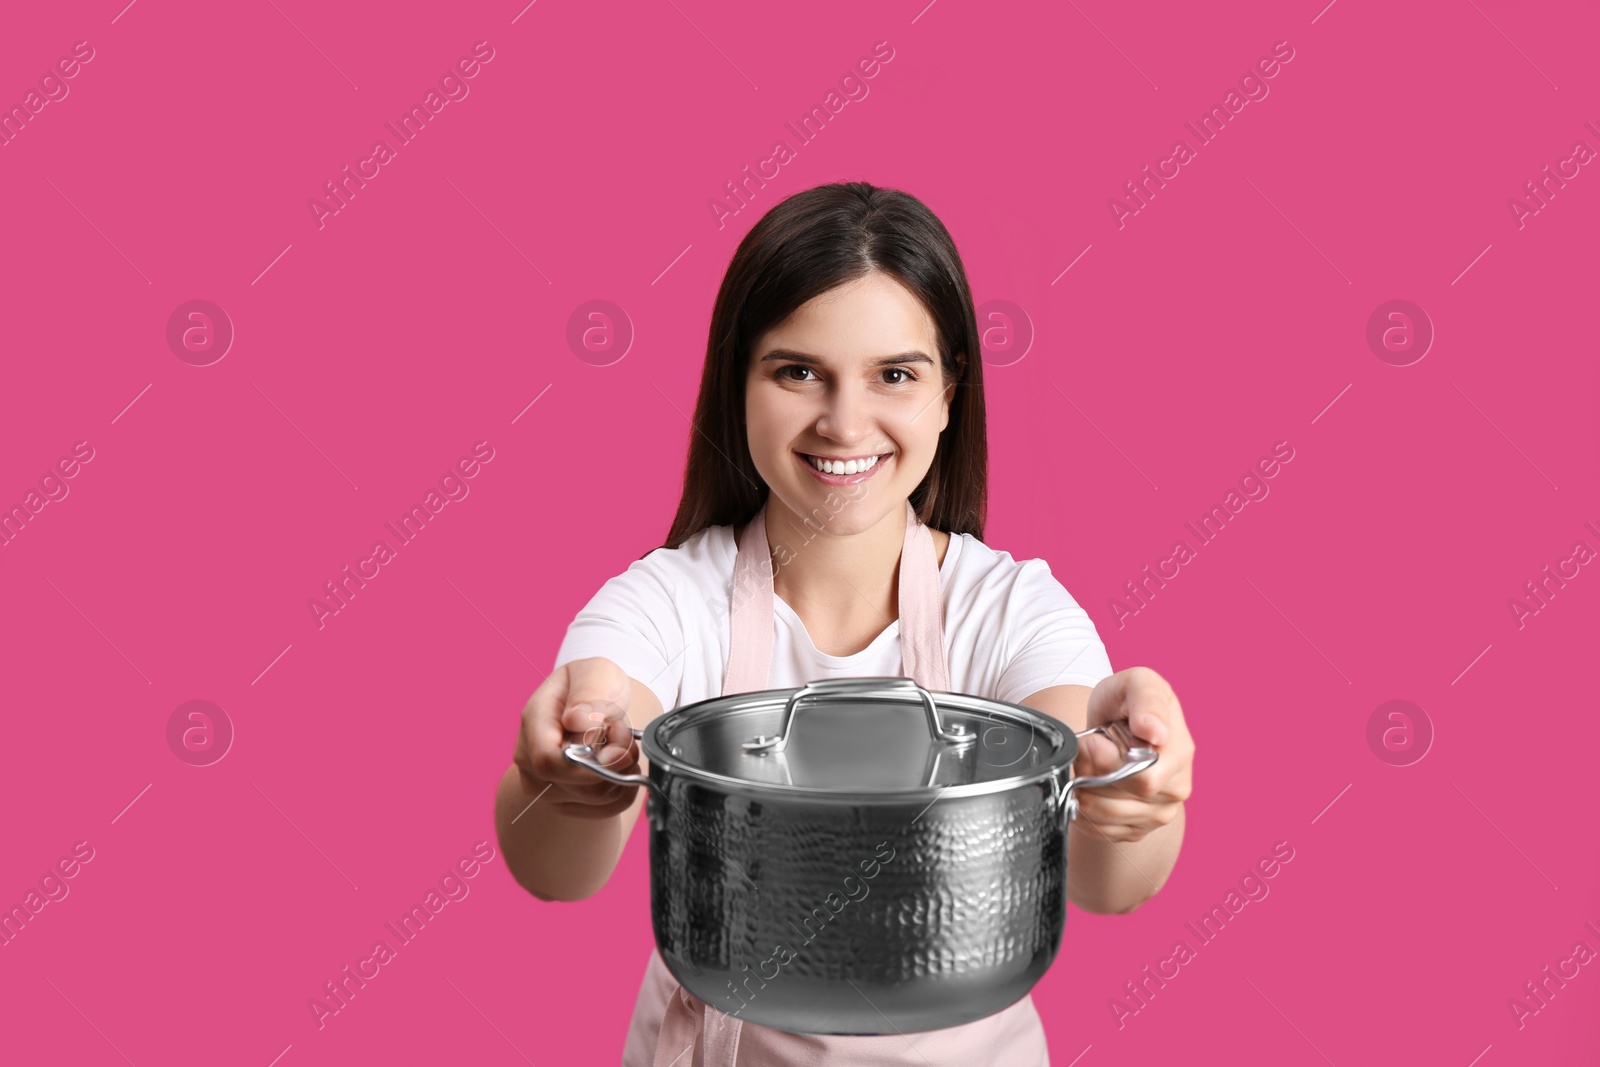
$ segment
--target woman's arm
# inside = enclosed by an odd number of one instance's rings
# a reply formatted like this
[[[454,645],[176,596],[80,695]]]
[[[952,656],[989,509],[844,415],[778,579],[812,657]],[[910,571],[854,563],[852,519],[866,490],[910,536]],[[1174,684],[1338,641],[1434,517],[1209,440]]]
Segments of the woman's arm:
[[[1068,899],[1084,911],[1103,913],[1129,913],[1160,891],[1174,867],[1182,844],[1185,823],[1184,806],[1180,803],[1174,818],[1136,843],[1116,843],[1101,835],[1093,822],[1081,812],[1069,830]]]
[[[635,786],[631,803],[617,814],[598,815],[581,807],[564,807],[552,783],[512,763],[500,780],[495,794],[495,824],[502,853],[514,879],[541,901],[577,901],[596,894],[607,883],[635,824],[647,791]],[[633,678],[625,678],[632,691],[625,709],[631,725],[643,729],[662,709],[657,695],[646,685]],[[553,746],[540,745],[532,763],[558,767],[573,780],[599,782],[590,773],[567,763]],[[582,680],[558,697],[563,710],[590,698],[615,699],[614,695],[585,692]],[[619,771],[648,774],[648,760],[639,752],[638,767],[618,767]],[[529,700],[530,708],[542,694],[538,693]]]
[[[577,901],[596,894],[606,885],[644,805],[646,788],[612,784],[563,758],[567,742],[595,741],[583,704],[613,713],[620,707],[628,722],[610,724],[606,742],[594,744],[596,758],[618,772],[649,774],[648,761],[625,727],[644,728],[673,701],[679,689],[686,641],[682,605],[696,606],[694,593],[679,593],[679,567],[670,552],[653,551],[604,583],[568,626],[555,658],[556,666],[525,704],[511,766],[498,781],[495,794],[495,825],[508,868],[517,882],[542,901]]]
[[[1129,913],[1158,892],[1175,866],[1184,834],[1184,802],[1189,795],[1194,746],[1171,688],[1156,672],[1137,666],[1105,678],[1092,690],[1084,685],[1060,685],[1047,688],[1020,702],[1063,721],[1076,733],[1102,723],[1128,717],[1134,732],[1156,748],[1161,757],[1154,766],[1114,785],[1080,793],[1078,818],[1069,825],[1068,900],[1086,912]],[[1098,736],[1082,739],[1075,775],[1105,774],[1123,762],[1112,743]]]

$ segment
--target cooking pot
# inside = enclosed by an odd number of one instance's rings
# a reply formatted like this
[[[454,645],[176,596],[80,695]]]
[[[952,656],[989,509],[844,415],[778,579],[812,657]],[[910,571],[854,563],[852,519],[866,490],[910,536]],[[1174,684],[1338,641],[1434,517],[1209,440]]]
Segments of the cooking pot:
[[[609,781],[648,787],[652,924],[661,959],[684,988],[710,1005],[743,1020],[795,1033],[875,1035],[952,1027],[992,1015],[1024,997],[1052,965],[1065,925],[1068,823],[1077,816],[1079,790],[1110,784],[1146,769],[1158,759],[1120,720],[1076,734],[1062,721],[1022,705],[957,693],[925,691],[909,678],[820,679],[801,687],[729,695],[684,705],[633,731],[649,761],[649,775],[618,773],[598,763],[591,745],[567,744],[564,757]],[[1100,732],[1118,746],[1125,763],[1105,776],[1074,776],[1078,738]]]

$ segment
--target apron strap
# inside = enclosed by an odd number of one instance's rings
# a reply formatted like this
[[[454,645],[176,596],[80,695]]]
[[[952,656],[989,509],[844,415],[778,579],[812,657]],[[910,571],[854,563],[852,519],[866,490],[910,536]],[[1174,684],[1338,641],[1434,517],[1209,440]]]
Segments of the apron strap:
[[[922,688],[935,692],[951,691],[943,619],[943,602],[937,548],[929,528],[920,522],[908,499],[906,536],[901,557],[898,601],[904,675],[917,681]]]
[[[774,590],[771,552],[765,535],[765,502],[744,530],[738,546],[730,595],[731,645],[721,695],[767,689],[774,634]]]
[[[675,983],[667,1002],[666,1011],[657,1043],[652,1067],[695,1067],[697,1060],[691,1053],[697,1046],[701,1049],[700,1067],[735,1067],[742,1021],[707,1004]]]
[[[906,529],[899,570],[898,601],[903,673],[929,691],[950,691],[937,547],[927,525],[920,523],[908,499],[906,503]],[[731,591],[731,648],[722,688],[723,695],[761,690],[768,687],[774,628],[773,564],[766,534],[764,502],[739,539]]]

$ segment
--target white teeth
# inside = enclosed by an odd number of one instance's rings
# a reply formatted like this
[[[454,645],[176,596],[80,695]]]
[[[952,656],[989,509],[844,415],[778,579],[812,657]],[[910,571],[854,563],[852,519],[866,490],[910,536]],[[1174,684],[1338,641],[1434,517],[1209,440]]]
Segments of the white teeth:
[[[859,460],[853,459],[845,461],[826,460],[808,456],[813,466],[820,471],[831,474],[840,475],[850,475],[866,471],[874,467],[878,461],[878,456],[873,456]]]

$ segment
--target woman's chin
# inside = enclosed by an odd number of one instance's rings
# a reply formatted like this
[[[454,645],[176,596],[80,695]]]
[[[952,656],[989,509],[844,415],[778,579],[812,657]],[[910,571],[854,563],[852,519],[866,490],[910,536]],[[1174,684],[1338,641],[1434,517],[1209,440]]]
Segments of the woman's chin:
[[[903,501],[898,506],[903,511],[905,494],[895,495],[896,487],[886,480],[882,485],[863,483],[838,487],[810,480],[786,485],[777,494],[782,503],[804,524],[808,536],[819,534],[847,536],[863,533],[873,528],[892,512],[885,502],[892,499]]]

